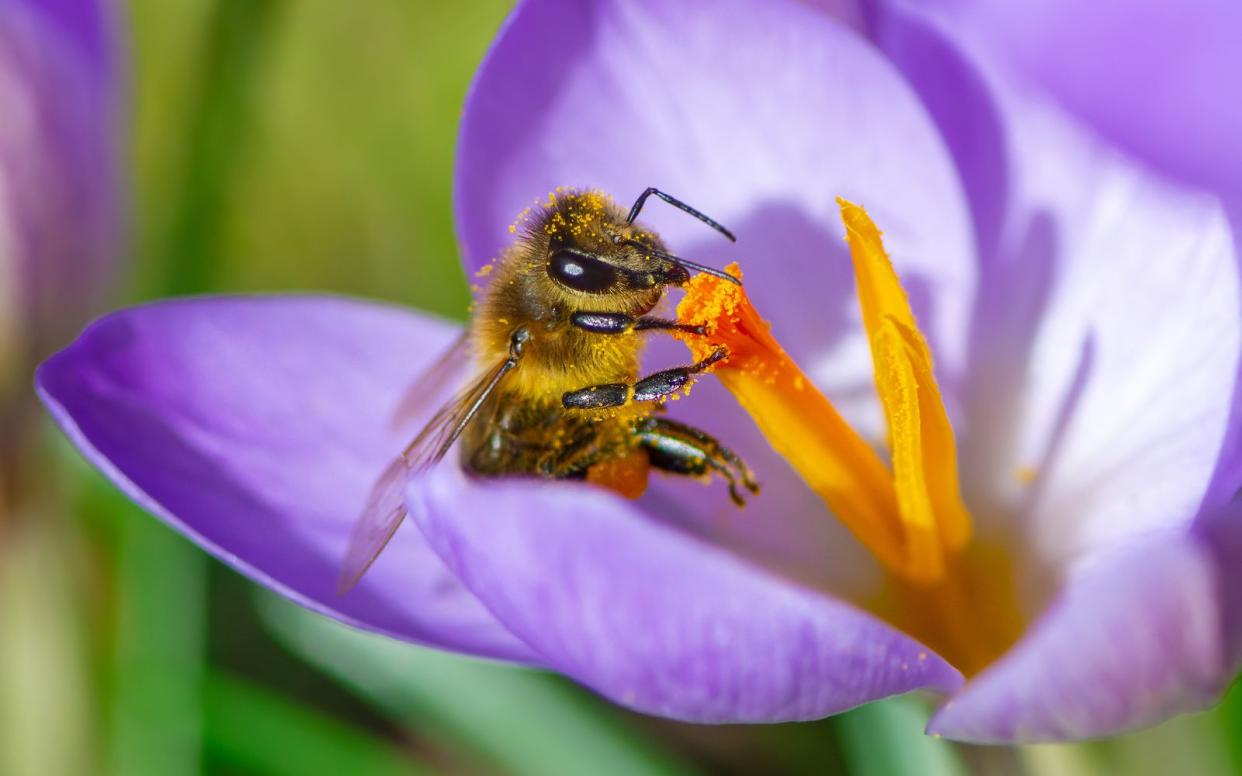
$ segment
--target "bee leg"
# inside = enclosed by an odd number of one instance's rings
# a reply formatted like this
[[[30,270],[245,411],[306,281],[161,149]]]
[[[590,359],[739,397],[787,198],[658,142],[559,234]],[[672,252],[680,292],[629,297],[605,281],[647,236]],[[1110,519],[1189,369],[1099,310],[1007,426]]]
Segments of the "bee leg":
[[[585,476],[587,469],[604,456],[604,451],[597,448],[595,444],[597,437],[593,434],[585,434],[556,449],[539,462],[539,471],[544,476],[558,478],[579,478]]]
[[[728,355],[728,348],[718,347],[712,354],[690,366],[672,368],[655,373],[632,384],[622,383],[602,384],[564,393],[562,399],[563,406],[568,409],[599,409],[624,405],[631,401],[657,401],[675,393],[689,383],[699,374]]]
[[[647,450],[651,465],[666,471],[692,477],[707,475],[714,471],[727,481],[731,499],[739,506],[744,506],[745,498],[739,485],[755,495],[760,491],[752,471],[738,456],[707,433],[693,427],[666,418],[646,417],[634,425],[641,445]]]
[[[570,318],[571,324],[588,332],[606,334],[619,334],[634,331],[660,330],[665,331],[678,331],[700,335],[704,333],[704,326],[684,324],[674,321],[652,317],[634,317],[623,313],[601,312],[574,312]]]

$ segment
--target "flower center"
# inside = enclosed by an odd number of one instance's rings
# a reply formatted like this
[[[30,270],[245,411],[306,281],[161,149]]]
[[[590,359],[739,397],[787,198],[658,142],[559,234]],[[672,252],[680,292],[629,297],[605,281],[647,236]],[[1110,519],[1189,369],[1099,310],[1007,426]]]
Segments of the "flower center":
[[[934,375],[930,348],[919,330],[908,301],[882,245],[881,234],[861,207],[839,199],[852,257],[864,326],[871,348],[876,388],[888,425],[890,456],[888,464],[845,420],[783,350],[740,286],[703,274],[693,277],[677,310],[680,322],[706,326],[706,337],[685,336],[685,342],[699,359],[724,344],[730,355],[715,366],[714,372],[751,416],[775,450],[780,453],[890,575],[886,595],[870,608],[932,646],[968,673],[983,667],[1012,643],[1021,628],[1005,557],[971,542],[971,518],[960,493],[955,440]],[[727,270],[741,277],[735,264]]]

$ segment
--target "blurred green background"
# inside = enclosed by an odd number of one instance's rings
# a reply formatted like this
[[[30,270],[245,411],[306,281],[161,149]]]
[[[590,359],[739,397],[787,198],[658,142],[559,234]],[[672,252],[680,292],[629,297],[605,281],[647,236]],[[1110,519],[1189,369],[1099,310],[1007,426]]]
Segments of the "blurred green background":
[[[1242,699],[1236,691],[1217,709],[1117,740],[1079,745],[992,749],[956,746],[921,735],[930,701],[914,697],[876,704],[818,723],[760,727],[703,727],[654,720],[617,709],[561,678],[451,656],[357,633],[265,594],[135,508],[81,461],[45,422],[42,445],[48,471],[45,502],[0,571],[0,774],[396,774],[983,773],[1094,774],[1232,773],[1242,770]],[[133,55],[129,153],[134,222],[129,269],[112,300],[115,306],[173,294],[313,288],[386,299],[462,318],[468,299],[454,240],[450,199],[456,126],[468,80],[510,4],[493,0],[457,3],[370,0],[363,6],[319,0],[132,0],[124,24]]]

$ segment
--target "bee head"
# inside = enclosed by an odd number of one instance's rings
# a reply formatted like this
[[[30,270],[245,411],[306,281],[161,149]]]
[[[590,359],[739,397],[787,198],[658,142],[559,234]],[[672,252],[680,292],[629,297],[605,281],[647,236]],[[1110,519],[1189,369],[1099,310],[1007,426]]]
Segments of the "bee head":
[[[623,298],[630,295],[635,306],[653,306],[665,287],[685,285],[692,271],[710,273],[738,283],[735,278],[712,268],[691,262],[669,253],[658,235],[635,224],[635,219],[648,196],[655,195],[703,221],[732,240],[732,234],[708,217],[655,189],[647,189],[626,215],[607,196],[595,191],[570,191],[551,198],[540,225],[546,252],[545,266],[548,277],[562,290],[600,296],[615,296],[617,304],[624,304]]]

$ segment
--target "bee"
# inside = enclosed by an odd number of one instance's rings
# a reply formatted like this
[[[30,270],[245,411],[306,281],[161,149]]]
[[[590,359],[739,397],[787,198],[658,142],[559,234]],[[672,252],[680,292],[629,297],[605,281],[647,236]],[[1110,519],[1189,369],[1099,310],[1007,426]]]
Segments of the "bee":
[[[665,401],[729,354],[720,347],[698,362],[641,376],[639,358],[647,336],[658,334],[702,335],[702,328],[650,315],[670,288],[687,283],[693,270],[741,284],[733,275],[674,256],[656,233],[634,222],[651,195],[692,216],[733,241],[734,234],[708,216],[656,188],[647,188],[626,213],[609,196],[594,190],[567,190],[553,195],[527,222],[521,235],[487,270],[489,279],[465,333],[411,393],[414,398],[433,392],[428,386],[457,363],[473,360],[478,372],[469,385],[439,411],[378,479],[355,527],[339,583],[342,594],[355,585],[394,534],[405,515],[402,491],[408,477],[439,462],[459,439],[462,468],[477,476],[531,475],[551,479],[586,479],[636,498],[645,487],[649,468],[700,479],[723,478],[735,504],[744,505],[743,490],[759,493],[753,473],[741,459],[706,432],[663,416]]]

